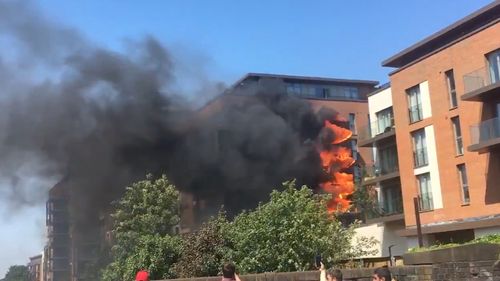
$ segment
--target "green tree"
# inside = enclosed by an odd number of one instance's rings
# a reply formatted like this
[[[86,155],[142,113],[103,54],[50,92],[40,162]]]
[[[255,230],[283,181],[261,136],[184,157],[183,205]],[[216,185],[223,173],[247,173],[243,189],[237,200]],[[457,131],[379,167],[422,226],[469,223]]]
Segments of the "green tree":
[[[3,280],[4,281],[28,281],[29,279],[29,274],[28,267],[23,265],[14,265],[9,267],[8,271],[5,276]]]
[[[112,261],[103,272],[103,280],[112,281],[133,280],[137,271],[141,269],[148,270],[152,279],[161,279],[174,277],[171,267],[178,259],[180,251],[180,239],[173,234],[173,229],[179,222],[179,193],[164,175],[157,179],[153,179],[152,175],[148,175],[146,179],[133,184],[127,188],[121,200],[115,203],[115,211],[112,217],[114,221],[113,233],[114,239],[114,244],[112,248]]]
[[[372,218],[381,216],[380,210],[377,203],[376,192],[373,186],[362,186],[361,184],[357,184],[354,192],[352,196],[352,203],[351,210],[361,213],[364,219]]]
[[[362,239],[354,248],[351,243],[354,236],[354,225],[345,229],[332,215],[327,213],[326,196],[313,194],[312,190],[304,186],[297,190],[294,180],[283,184],[283,192],[273,191],[269,203],[261,204],[256,210],[249,212],[244,212],[236,217],[228,231],[234,247],[230,255],[242,273],[254,273],[276,271],[300,271],[312,269],[315,255],[319,253],[327,263],[332,263],[369,253],[363,249],[370,249],[376,242],[372,239]]]
[[[227,233],[228,228],[230,225],[226,217],[224,212],[220,211],[217,217],[213,218],[206,223],[202,225],[198,231],[187,235],[183,237],[182,250],[182,255],[174,269],[178,277],[185,278],[191,277],[214,276],[218,275],[221,269],[221,265],[227,260],[227,255],[231,247]]]

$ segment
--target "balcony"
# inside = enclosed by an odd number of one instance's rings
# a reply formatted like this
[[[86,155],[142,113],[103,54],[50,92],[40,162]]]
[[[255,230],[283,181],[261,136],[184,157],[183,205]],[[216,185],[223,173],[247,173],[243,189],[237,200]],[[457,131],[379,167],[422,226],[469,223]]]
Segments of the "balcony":
[[[432,193],[430,192],[422,194],[418,197],[419,201],[419,209],[421,212],[426,211],[432,211],[433,209],[433,200]]]
[[[500,145],[500,118],[498,117],[496,118],[490,119],[477,124],[470,127],[471,139],[471,145],[467,147],[469,151],[483,153],[488,152],[490,148]]]
[[[371,210],[366,213],[367,223],[378,222],[383,222],[402,220],[404,219],[403,210],[403,203],[401,198],[393,198],[392,200],[388,200],[385,202],[377,202],[372,210]]]
[[[423,114],[422,107],[421,103],[416,103],[418,104],[409,107],[408,110],[409,117],[410,123],[414,123],[419,121],[423,119]]]
[[[395,136],[394,120],[391,116],[390,122],[386,123],[378,121],[371,122],[369,126],[362,127],[358,132],[358,145],[361,147],[368,147],[375,146],[379,142]]]
[[[485,66],[481,68],[463,76],[464,88],[464,93],[461,98],[462,100],[467,101],[479,101],[483,102],[495,97],[494,93],[499,93],[500,87],[500,79],[496,78],[491,75],[489,71]]]
[[[362,185],[372,185],[378,182],[380,182],[395,178],[400,176],[399,171],[399,166],[397,163],[394,165],[366,165],[364,168],[363,182]]]
[[[419,148],[413,152],[414,162],[414,167],[417,168],[422,167],[428,165],[428,157],[426,148]]]

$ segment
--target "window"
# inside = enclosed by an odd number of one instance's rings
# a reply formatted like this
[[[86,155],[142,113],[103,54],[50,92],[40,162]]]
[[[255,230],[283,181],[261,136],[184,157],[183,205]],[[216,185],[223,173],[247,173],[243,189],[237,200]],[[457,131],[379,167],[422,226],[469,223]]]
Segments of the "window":
[[[323,95],[321,96],[325,99],[328,99],[330,96],[330,92],[328,88],[323,88],[322,91]]]
[[[385,174],[393,172],[399,169],[398,164],[396,145],[392,146],[382,147],[378,149],[379,161],[378,166],[379,164],[379,169],[382,174]]]
[[[358,160],[358,152],[357,141],[356,139],[352,139],[351,142],[351,146],[352,156],[354,160]]]
[[[450,101],[450,108],[454,108],[458,106],[455,83],[453,69],[452,69],[445,72],[446,79],[448,90],[449,97]]]
[[[455,139],[456,155],[463,155],[464,151],[463,150],[462,133],[461,135],[460,121],[458,116],[456,117],[451,118],[454,134]]]
[[[301,94],[301,85],[296,83],[292,83],[287,85],[287,92],[289,95],[293,95],[298,96]]]
[[[418,175],[417,178],[419,188],[420,210],[423,211],[428,210],[432,210],[433,208],[433,202],[431,188],[430,176],[429,172],[424,174]]]
[[[349,128],[355,135],[356,131],[355,116],[355,114],[353,113],[349,113]]]
[[[419,121],[423,119],[420,90],[419,84],[407,90],[408,103],[409,109],[409,113],[410,123],[413,123]]]
[[[377,126],[376,130],[378,130],[375,134],[379,134],[390,131],[394,125],[393,111],[392,107],[385,109],[376,113],[377,119]]]
[[[315,88],[315,86],[309,85],[301,85],[301,89],[300,94],[301,96],[312,97],[321,97],[320,95],[316,95]]]
[[[492,84],[498,82],[500,82],[500,49],[488,54],[487,53],[488,66],[490,78]]]
[[[402,205],[402,199],[401,190],[399,186],[395,185],[390,185],[392,186],[384,186],[382,189],[383,198],[382,203],[383,210],[386,215],[394,214],[398,213],[402,213],[403,210]]]
[[[470,203],[470,199],[468,181],[467,177],[465,164],[459,164],[461,165],[457,165],[457,168],[460,182],[462,197],[462,203],[464,204],[468,204]]]
[[[425,131],[426,130],[422,129],[412,133],[413,145],[414,163],[415,167],[419,167],[424,166],[428,164],[428,159],[426,147],[426,138]]]

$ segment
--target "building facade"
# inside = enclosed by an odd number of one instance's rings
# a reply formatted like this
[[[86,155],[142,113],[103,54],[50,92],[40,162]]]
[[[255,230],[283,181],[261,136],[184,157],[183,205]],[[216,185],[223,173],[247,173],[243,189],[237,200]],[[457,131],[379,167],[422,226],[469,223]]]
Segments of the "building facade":
[[[368,95],[369,120],[368,125],[361,128],[359,135],[359,146],[371,149],[373,161],[363,166],[361,188],[365,189],[374,203],[364,209],[364,223],[356,231],[358,235],[367,237],[372,236],[380,242],[373,247],[378,251],[375,255],[362,258],[368,258],[373,262],[387,262],[392,258],[393,262],[400,261],[407,248],[406,239],[398,235],[397,232],[405,229],[403,209],[401,181],[399,170],[396,137],[391,88],[389,82]]]
[[[44,273],[46,281],[63,281],[70,280],[71,273],[70,262],[70,242],[70,221],[68,205],[68,191],[62,183],[59,183],[49,190],[49,198],[46,204],[46,216],[47,238],[47,244],[44,250],[44,256],[46,257],[44,265]]]
[[[29,276],[29,281],[44,281],[44,270],[43,266],[44,262],[44,254],[40,254],[29,258],[28,268]]]
[[[496,1],[384,61],[383,66],[396,68],[390,75],[394,128],[393,132],[397,145],[398,179],[400,183],[404,213],[405,229],[397,233],[407,238],[410,247],[417,245],[417,237],[414,198],[418,198],[420,215],[425,244],[466,241],[490,233],[500,233],[500,146],[500,121],[500,1]],[[380,143],[379,139],[371,143]]]
[[[311,106],[314,112],[318,113],[323,110],[331,110],[337,112],[341,124],[353,132],[352,138],[342,144],[349,146],[352,151],[352,157],[361,163],[371,162],[371,153],[369,148],[359,148],[357,144],[358,138],[358,129],[368,121],[367,95],[375,89],[378,81],[339,79],[312,77],[253,73],[249,73],[235,83],[225,92],[200,109],[199,113],[200,119],[217,118],[217,114],[221,112],[226,107],[236,107],[242,104],[250,104],[255,101],[256,88],[262,87],[295,98],[306,100]],[[182,216],[181,231],[188,232],[205,219],[203,216],[215,214],[207,209],[207,197],[211,205],[217,205],[215,212],[225,203],[220,194],[215,194],[212,198],[205,194],[205,200],[198,200],[193,194],[183,193],[181,201]],[[355,179],[360,180],[361,174],[360,168],[355,166],[352,171]],[[219,145],[223,143],[223,138],[218,134],[215,138]]]

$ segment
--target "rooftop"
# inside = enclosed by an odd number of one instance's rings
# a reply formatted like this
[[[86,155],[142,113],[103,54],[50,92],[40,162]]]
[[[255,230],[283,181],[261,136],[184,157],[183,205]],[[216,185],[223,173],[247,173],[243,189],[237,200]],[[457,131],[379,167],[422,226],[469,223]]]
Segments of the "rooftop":
[[[372,96],[380,92],[389,88],[390,88],[391,85],[390,82],[387,82],[377,87],[376,88],[373,92],[368,93],[367,96],[368,97]]]
[[[389,67],[395,67],[399,68],[426,57],[477,32],[500,21],[500,0],[495,0],[490,4],[465,17],[445,28],[437,32],[409,47],[382,62],[382,66]]]
[[[309,83],[314,83],[343,84],[362,84],[372,86],[379,84],[379,81],[367,80],[348,79],[328,78],[323,77],[303,76],[285,75],[279,74],[257,73],[248,73],[236,82],[233,86],[235,86],[241,83],[246,80],[254,78],[264,78],[279,79],[293,81],[297,81]]]

